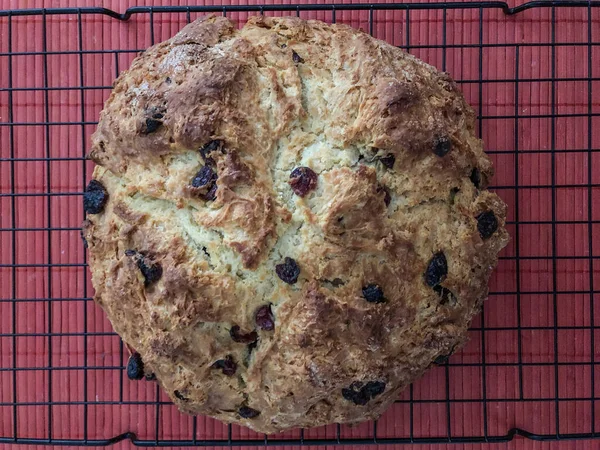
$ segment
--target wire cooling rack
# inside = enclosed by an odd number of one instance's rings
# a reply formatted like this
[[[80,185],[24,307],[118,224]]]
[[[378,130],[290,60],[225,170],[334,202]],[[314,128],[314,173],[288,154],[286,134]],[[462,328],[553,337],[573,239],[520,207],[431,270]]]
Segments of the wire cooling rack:
[[[509,441],[516,435],[542,440],[599,437],[600,421],[600,334],[600,243],[600,2],[543,1],[512,8],[501,2],[470,3],[211,6],[132,8],[122,14],[103,8],[79,8],[0,11],[0,442],[102,445],[129,438],[137,445],[205,445],[480,442]],[[268,437],[209,419],[181,415],[152,381],[130,382],[123,373],[127,353],[100,309],[94,305],[79,228],[83,217],[81,193],[93,169],[84,156],[100,110],[115,77],[143,49],[176,33],[185,23],[211,11],[244,23],[249,14],[293,15],[349,24],[405,49],[453,75],[478,113],[478,130],[497,169],[493,189],[509,204],[508,226],[513,241],[502,254],[483,313],[473,323],[469,345],[409,388],[380,420],[354,427],[334,426],[292,431]]]

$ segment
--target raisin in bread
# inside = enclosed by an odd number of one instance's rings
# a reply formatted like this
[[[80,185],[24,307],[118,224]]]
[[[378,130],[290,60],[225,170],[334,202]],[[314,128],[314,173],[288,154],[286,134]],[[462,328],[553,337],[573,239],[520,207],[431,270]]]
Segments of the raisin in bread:
[[[488,279],[507,240],[504,202],[485,189],[493,169],[474,130],[475,115],[450,77],[397,48],[346,26],[291,18],[252,17],[240,31],[225,17],[206,17],[185,27],[174,37],[145,51],[116,81],[93,137],[91,156],[98,166],[83,198],[87,217],[84,224],[96,301],[105,311],[117,332],[138,355],[136,368],[155,378],[183,412],[207,415],[269,433],[290,428],[376,419],[410,383],[465,342],[469,322],[487,296]]]

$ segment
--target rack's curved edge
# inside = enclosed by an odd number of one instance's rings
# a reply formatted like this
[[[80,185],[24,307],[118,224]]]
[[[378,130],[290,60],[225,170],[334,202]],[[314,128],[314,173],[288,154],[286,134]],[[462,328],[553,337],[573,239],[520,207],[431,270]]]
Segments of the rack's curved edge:
[[[156,7],[142,6],[129,7],[123,14],[110,9],[101,7],[63,8],[47,8],[0,10],[0,16],[20,16],[74,14],[84,15],[93,14],[105,15],[121,21],[126,21],[136,14],[145,13],[230,12],[240,11],[264,13],[270,11],[312,11],[319,10],[323,11],[340,10],[405,10],[434,9],[438,10],[461,9],[500,9],[507,15],[514,15],[529,9],[555,7],[600,7],[600,0],[535,0],[510,8],[507,3],[502,1],[464,2],[408,3],[371,3],[349,4],[320,4],[316,5],[306,4],[235,5],[223,6],[215,5],[193,6],[160,6]]]
[[[332,440],[328,439],[303,439],[303,445],[350,445],[391,444],[429,444],[452,443],[500,443],[512,441],[517,435],[531,440],[539,441],[570,440],[595,439],[600,438],[600,433],[562,434],[537,434],[518,428],[512,428],[505,435],[481,437],[458,437],[446,438],[442,437],[420,438],[378,438],[374,439],[364,438]],[[277,446],[298,444],[298,440],[291,439],[271,440],[253,440],[249,439],[232,441],[227,439],[219,440],[172,440],[162,441],[138,439],[134,432],[126,432],[108,439],[95,439],[91,440],[27,438],[20,439],[6,438],[0,438],[0,443],[59,445],[67,446],[71,445],[90,446],[108,446],[126,440],[137,446],[144,447],[154,447],[210,446],[223,447],[260,445],[265,446]]]

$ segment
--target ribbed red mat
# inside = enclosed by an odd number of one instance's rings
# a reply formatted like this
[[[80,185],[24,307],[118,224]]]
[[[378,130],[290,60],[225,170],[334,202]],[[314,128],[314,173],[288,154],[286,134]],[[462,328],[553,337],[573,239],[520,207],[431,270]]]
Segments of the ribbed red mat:
[[[388,11],[373,12],[373,35],[396,45],[411,45],[411,53],[452,74],[481,116],[481,133],[496,168],[495,191],[508,203],[511,240],[493,277],[483,316],[474,320],[470,343],[444,367],[437,367],[405,393],[377,424],[377,438],[504,436],[514,426],[539,435],[600,433],[600,261],[600,8],[592,9],[588,24],[588,8],[556,8],[554,34],[550,7],[507,16],[497,9],[458,9],[438,10]],[[81,190],[93,167],[83,160],[96,119],[118,71],[127,68],[135,53],[77,53],[80,47],[77,14],[46,17],[46,54],[25,55],[20,52],[43,52],[43,17],[12,17],[12,39],[9,44],[7,17],[0,18],[0,437],[71,439],[106,439],[130,430],[143,440],[193,440],[193,418],[179,414],[171,404],[154,405],[154,401],[169,402],[152,382],[129,382],[121,369],[127,358],[102,311],[87,300],[93,293],[84,265],[85,257],[78,229],[82,219]],[[81,33],[83,51],[144,49],[151,44],[150,15],[141,13],[125,23],[100,15],[83,15]],[[154,42],[169,38],[186,23],[186,14],[153,14]],[[227,427],[216,420],[198,417],[195,439],[227,439]],[[337,11],[335,20],[369,31],[369,11]],[[11,0],[0,3],[0,8],[19,8],[73,6],[68,0],[39,2]],[[341,438],[373,438],[373,423],[353,427],[341,426]],[[336,426],[305,430],[304,438],[336,438]],[[263,436],[234,425],[232,438],[265,440]],[[104,6],[122,13],[132,1],[103,1]],[[302,12],[303,17],[332,21],[331,12]],[[534,444],[520,439],[509,448],[534,448]],[[299,430],[272,437],[299,439]],[[230,13],[232,19],[244,21],[248,13]],[[95,6],[101,2],[80,0],[76,6]],[[578,443],[577,448],[590,448],[600,442]],[[535,448],[559,448],[557,444],[541,444]],[[589,23],[593,45],[587,46]],[[227,4],[257,4],[246,0]]]

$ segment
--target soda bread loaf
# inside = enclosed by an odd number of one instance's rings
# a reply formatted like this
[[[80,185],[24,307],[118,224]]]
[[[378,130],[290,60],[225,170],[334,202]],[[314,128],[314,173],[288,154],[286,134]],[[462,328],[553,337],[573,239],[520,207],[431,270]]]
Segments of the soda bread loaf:
[[[293,18],[252,17],[240,31],[227,18],[210,16],[189,24],[172,38],[145,51],[117,78],[92,139],[91,158],[98,164],[83,199],[87,217],[83,229],[97,302],[105,311],[116,331],[136,353],[135,364],[157,380],[182,412],[210,415],[228,423],[239,423],[264,433],[334,423],[353,423],[378,417],[415,378],[464,344],[470,320],[480,310],[498,253],[507,243],[504,202],[485,189],[493,169],[475,132],[475,116],[451,78],[403,51],[349,27]]]

